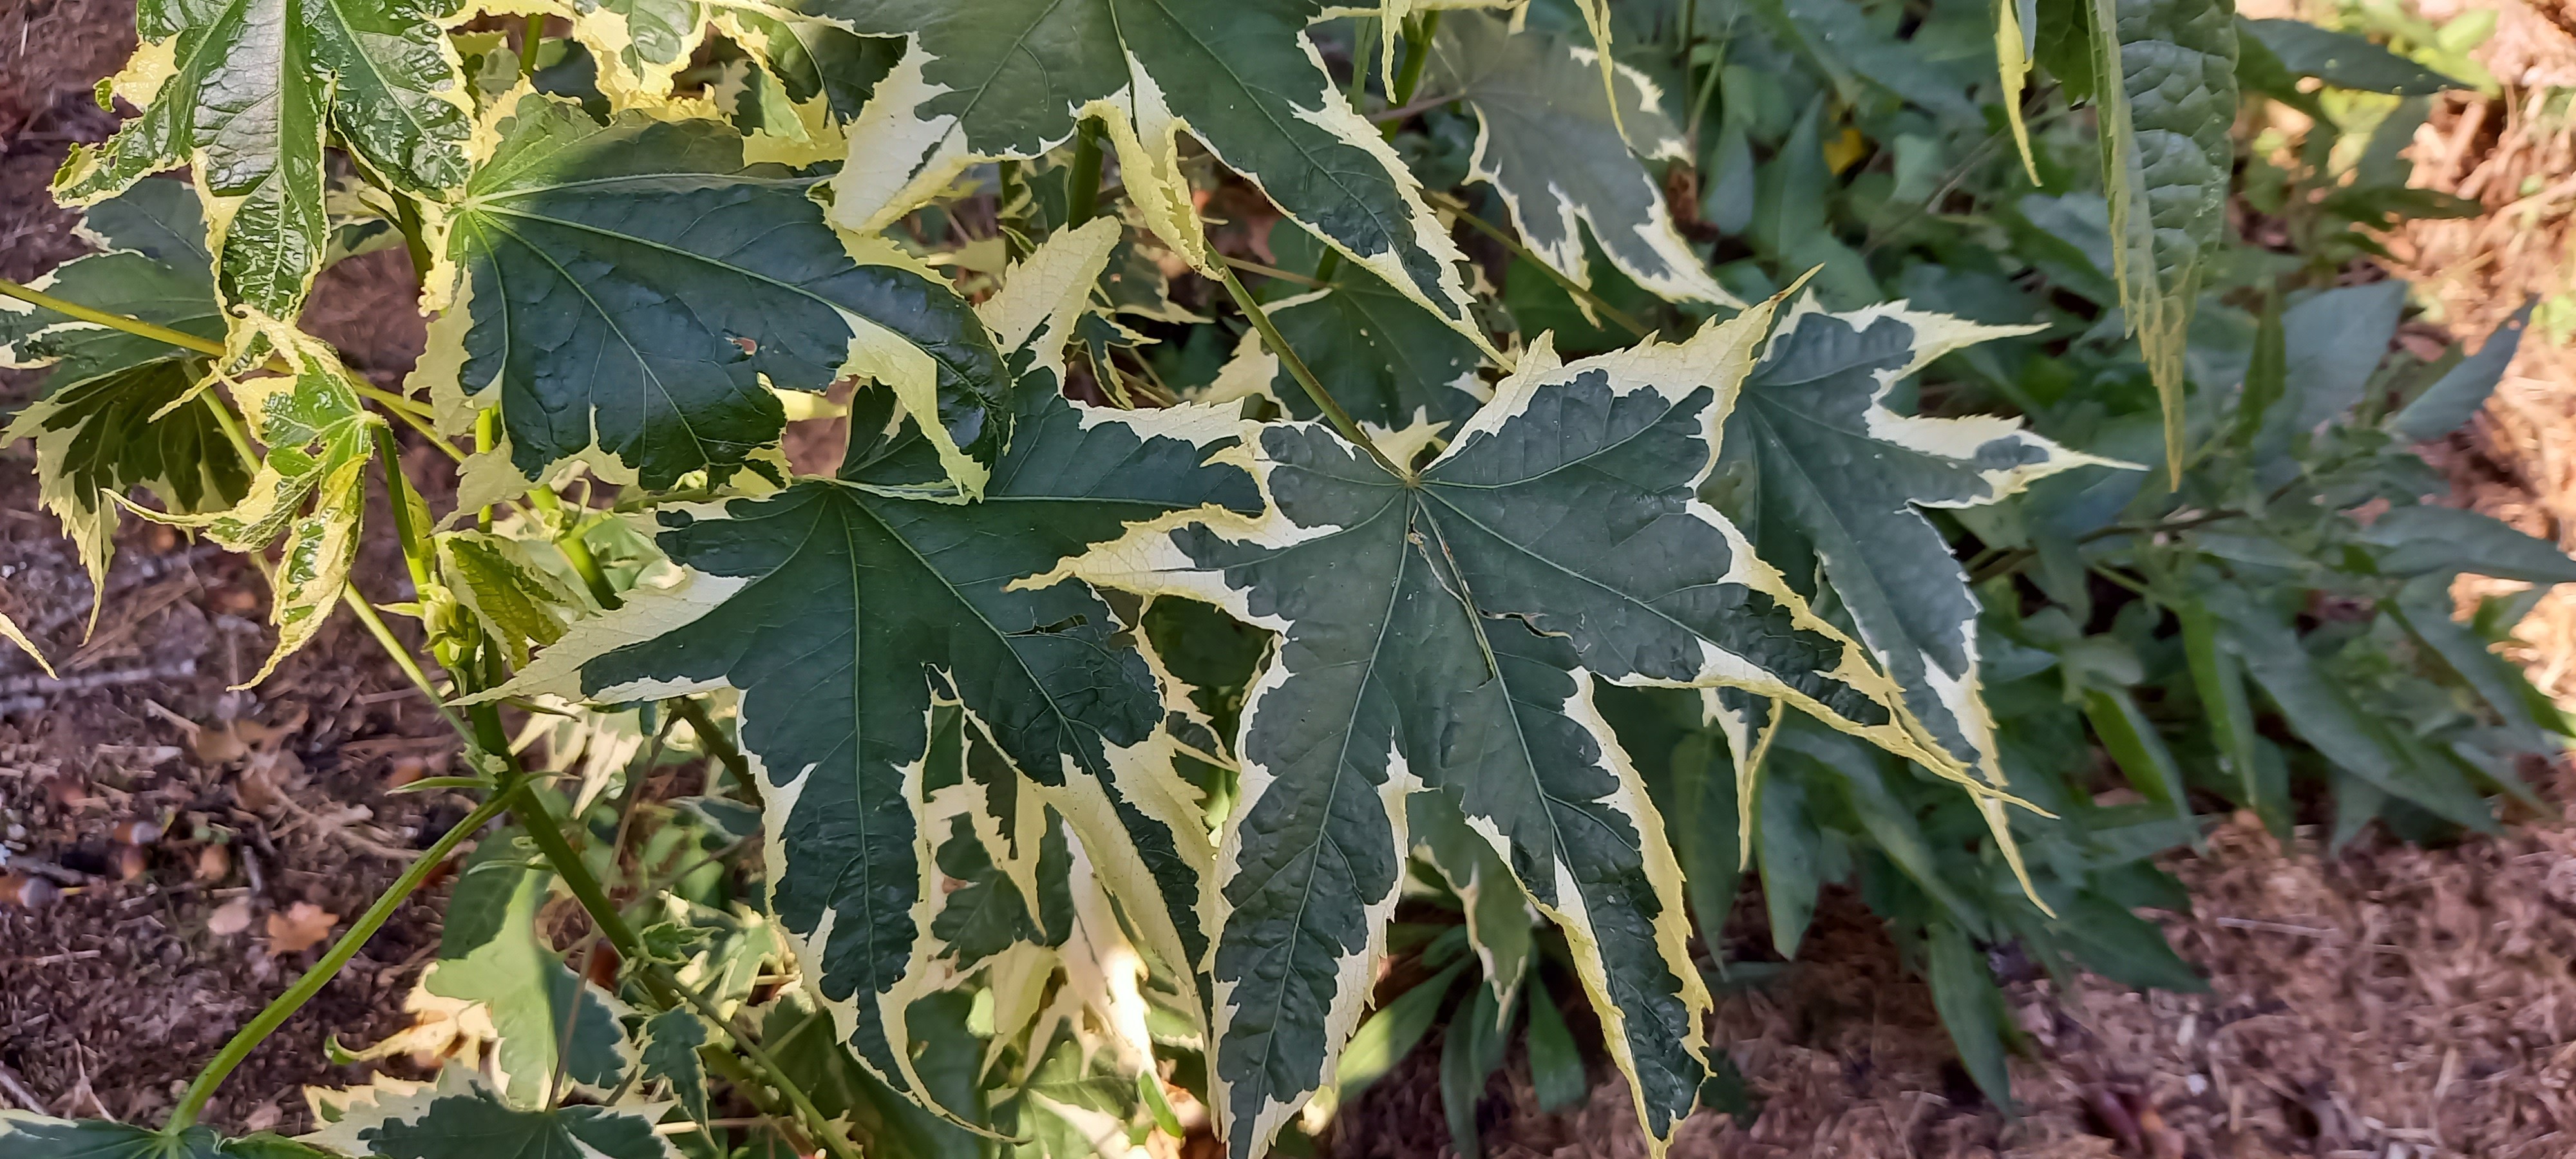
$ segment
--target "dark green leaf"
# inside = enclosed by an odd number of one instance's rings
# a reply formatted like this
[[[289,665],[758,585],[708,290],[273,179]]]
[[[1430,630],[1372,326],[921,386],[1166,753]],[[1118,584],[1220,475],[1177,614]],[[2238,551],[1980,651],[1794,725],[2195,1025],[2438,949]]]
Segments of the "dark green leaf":
[[[2463,426],[2481,409],[2512,362],[2538,301],[2534,298],[2489,334],[2477,353],[2462,360],[2386,421],[2385,428],[2410,443],[2433,440]]]
[[[2240,19],[2240,30],[2261,41],[2279,63],[2291,72],[2317,78],[2331,85],[2358,90],[2411,96],[2432,95],[2449,89],[2469,86],[2397,55],[2362,37],[2321,27],[2296,19]]]
[[[1214,982],[1231,997],[1217,1011],[1213,1069],[1237,1159],[1260,1153],[1279,1124],[1320,1084],[1356,1010],[1400,876],[1404,795],[1418,786],[1448,793],[1501,850],[1532,899],[1564,928],[1587,987],[1627,994],[1611,1054],[1629,1074],[1647,1130],[1660,1138],[1691,1105],[1703,1075],[1696,1014],[1708,1000],[1688,956],[1679,877],[1635,776],[1592,702],[1594,682],[1746,686],[1789,701],[1975,785],[1964,771],[1924,747],[1860,654],[1758,565],[1731,526],[1693,497],[1708,472],[1725,401],[1769,319],[1762,307],[1691,338],[1559,367],[1544,345],[1524,354],[1519,371],[1438,458],[1412,478],[1391,475],[1322,425],[1277,423],[1260,429],[1259,464],[1273,506],[1260,520],[1149,527],[1066,567],[1072,574],[1118,588],[1201,599],[1283,634],[1283,645],[1256,684],[1239,743],[1246,800],[1229,818]]]
[[[513,463],[532,479],[563,460],[588,455],[613,459],[650,487],[666,487],[691,470],[729,470],[778,439],[785,414],[769,388],[818,391],[846,373],[871,375],[891,386],[912,412],[939,416],[930,431],[949,473],[972,492],[1010,435],[1006,379],[990,333],[948,286],[910,267],[888,247],[855,258],[807,195],[811,181],[776,165],[745,165],[742,140],[719,121],[664,122],[629,113],[603,127],[560,99],[528,95],[502,124],[500,145],[467,187],[468,199],[448,224],[447,259],[464,269],[432,340],[462,341],[462,364],[432,357],[420,372],[452,423],[464,404],[499,405]]]
[[[376,1089],[373,1100],[354,1102],[343,1117],[309,1137],[313,1142],[351,1156],[373,1156],[382,1159],[560,1159],[680,1159],[655,1129],[654,1119],[627,1110],[597,1106],[565,1106],[539,1110],[514,1106],[462,1068],[450,1067],[435,1086],[404,1094]]]
[[[1557,1114],[1582,1103],[1590,1093],[1589,1078],[1580,1052],[1554,999],[1543,985],[1532,985],[1522,992],[1528,1008],[1527,1051],[1533,1085],[1541,1112]]]
[[[1644,74],[1623,66],[1616,71],[1620,108],[1615,119],[1595,53],[1570,41],[1536,30],[1513,31],[1509,21],[1480,13],[1458,12],[1443,19],[1423,83],[1427,91],[1460,97],[1480,124],[1470,178],[1491,183],[1500,193],[1525,244],[1557,271],[1583,284],[1590,278],[1582,237],[1586,227],[1605,256],[1635,283],[1666,298],[1740,306],[1715,280],[1676,230],[1659,182],[1643,162],[1688,156],[1690,146],[1660,106],[1661,91]]]
[[[2011,1108],[2010,1080],[1999,1026],[2003,1015],[2003,996],[1993,981],[1983,957],[1965,934],[1947,923],[1935,921],[1927,928],[1927,973],[1936,1010],[1959,1053],[1965,1069],[1987,1097],[2001,1107]]]

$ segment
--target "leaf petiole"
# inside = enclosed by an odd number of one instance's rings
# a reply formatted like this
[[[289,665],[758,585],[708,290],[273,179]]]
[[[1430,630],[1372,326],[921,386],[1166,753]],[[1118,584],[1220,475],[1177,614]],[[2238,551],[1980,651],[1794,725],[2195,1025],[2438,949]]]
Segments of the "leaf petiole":
[[[1260,305],[1243,286],[1227,261],[1216,265],[1224,287],[1280,361],[1342,436],[1362,448],[1381,468],[1398,477],[1410,477],[1410,473],[1390,460],[1373,442],[1344,408],[1331,395],[1294,351]]]
[[[1443,194],[1431,193],[1425,196],[1501,245],[1514,256],[1535,267],[1555,284],[1590,307],[1596,313],[1641,338],[1654,332],[1646,324],[1612,304],[1595,291],[1549,265],[1507,232],[1473,212],[1465,203]]]

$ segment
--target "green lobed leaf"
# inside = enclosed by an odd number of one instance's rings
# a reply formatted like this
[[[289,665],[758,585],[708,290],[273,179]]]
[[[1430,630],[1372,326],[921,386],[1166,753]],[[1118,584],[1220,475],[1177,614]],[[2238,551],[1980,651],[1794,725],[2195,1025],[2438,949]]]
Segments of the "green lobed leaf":
[[[1927,974],[1936,1010],[1961,1056],[1962,1064],[1979,1088],[2000,1107],[2011,1108],[2010,1081],[1999,1027],[2004,1014],[2004,997],[1995,984],[1981,954],[1964,933],[1948,923],[1935,921],[1927,928]]]
[[[553,875],[510,855],[509,843],[498,843],[494,855],[482,856],[457,880],[437,960],[423,977],[422,987],[433,995],[481,1004],[487,1009],[498,1040],[490,1068],[501,1095],[517,1106],[549,1105],[567,1092],[605,1093],[619,1085],[634,1057],[614,999],[570,968],[536,930],[538,911],[548,898]]]
[[[1214,1100],[1234,1155],[1258,1155],[1288,1115],[1325,1081],[1366,993],[1400,874],[1407,794],[1440,790],[1498,845],[1527,893],[1564,930],[1650,1135],[1661,1139],[1690,1107],[1706,1071],[1697,1018],[1709,999],[1688,956],[1679,876],[1651,805],[1591,696],[1595,682],[1755,688],[1917,758],[1978,793],[1991,790],[1929,747],[1861,650],[1810,613],[1695,491],[1708,474],[1720,424],[1771,317],[1767,305],[1676,345],[1659,342],[1561,367],[1543,342],[1437,459],[1411,477],[1393,476],[1322,425],[1273,423],[1251,433],[1270,508],[1257,520],[1196,515],[1143,528],[1064,567],[1066,573],[1125,590],[1202,599],[1283,637],[1247,704],[1236,749],[1243,764],[1244,803],[1228,817],[1220,866]]]
[[[611,1107],[584,1105],[532,1109],[515,1106],[463,1068],[449,1067],[433,1085],[407,1091],[379,1088],[359,1091],[343,1116],[302,1140],[346,1155],[398,1159],[605,1159],[680,1159],[679,1153],[654,1128],[667,1104]]]
[[[2289,71],[2344,88],[2409,96],[2433,95],[2452,88],[2472,87],[2397,55],[2363,37],[2318,26],[2300,19],[2239,19],[2240,31],[2261,42],[2278,62]]]
[[[1197,911],[1208,850],[1187,785],[1172,771],[1159,687],[1113,609],[1081,584],[1032,585],[1024,579],[1138,522],[1212,503],[1252,510],[1258,499],[1241,469],[1205,460],[1234,437],[1232,418],[1209,408],[1114,412],[1066,402],[1052,368],[1042,365],[1021,379],[1016,433],[979,502],[921,488],[937,470],[913,439],[854,449],[840,481],[804,481],[765,498],[662,512],[661,547],[686,578],[572,632],[513,682],[512,690],[561,686],[599,701],[620,701],[727,685],[742,691],[742,746],[764,779],[773,908],[850,1047],[889,1085],[917,1094],[903,1021],[919,982],[914,909],[924,898],[920,855],[917,816],[936,702],[955,702],[1048,805],[1064,815],[1154,954],[1186,982],[1205,948]],[[1044,249],[1022,271],[1057,269],[1056,291],[1025,302],[1010,288],[986,308],[1006,335],[1038,338],[1015,361],[1037,361],[1077,312],[1100,264],[1063,271]]]
[[[530,95],[499,118],[497,143],[443,227],[445,265],[461,269],[432,280],[433,292],[450,292],[414,386],[426,384],[449,428],[463,430],[473,408],[498,404],[512,462],[531,480],[574,457],[663,489],[693,470],[730,471],[779,438],[785,413],[771,389],[819,391],[846,373],[884,381],[916,413],[938,415],[928,432],[949,474],[971,493],[1009,437],[1009,406],[992,337],[952,289],[881,243],[843,242],[808,195],[814,180],[774,164],[745,164],[743,139],[724,123],[622,114],[603,127],[560,99]]]
[[[1443,19],[1423,84],[1428,91],[1461,98],[1477,117],[1479,130],[1470,167],[1471,179],[1490,182],[1502,196],[1524,243],[1557,271],[1587,286],[1591,275],[1582,239],[1587,229],[1605,256],[1639,286],[1668,298],[1741,308],[1742,302],[1719,285],[1677,231],[1660,183],[1644,162],[1688,158],[1691,148],[1661,105],[1662,93],[1647,75],[1545,32],[1513,29],[1505,18],[1460,11]],[[1614,114],[1603,71],[1614,74],[1619,106]]]
[[[97,1120],[61,1120],[14,1110],[0,1110],[0,1151],[13,1159],[333,1159],[328,1154],[303,1144],[264,1132],[226,1140],[206,1127],[191,1127],[173,1134],[127,1124]]]
[[[1840,315],[1823,311],[1810,296],[1788,313],[1745,382],[1721,443],[1718,497],[1762,557],[1785,570],[1794,587],[1808,588],[1820,561],[1824,581],[1904,694],[1907,706],[1947,751],[1998,787],[2005,781],[1980,683],[1976,598],[1942,534],[1921,509],[1993,504],[2052,474],[2077,467],[2125,465],[2066,449],[2026,429],[2018,418],[1901,416],[1885,403],[1891,389],[1943,355],[1992,338],[2028,333],[2026,328],[1986,326],[1892,304]],[[2011,849],[1996,801],[1986,800],[2000,843]]]
[[[167,511],[190,515],[240,502],[249,483],[249,469],[223,432],[212,401],[196,396],[212,363],[193,352],[7,299],[0,301],[0,366],[48,368],[46,393],[17,413],[0,440],[34,440],[40,503],[60,521],[100,594],[114,550],[116,507],[102,494],[149,488]],[[107,251],[75,258],[35,281],[34,288],[105,311],[137,318],[213,341],[223,339],[225,326],[215,299],[196,196],[183,182],[151,180],[90,208],[82,225]]]
[[[650,1017],[643,1026],[638,1061],[644,1079],[669,1082],[671,1097],[691,1120],[703,1124],[710,1118],[706,1077],[696,1050],[708,1043],[708,1028],[695,1012],[682,1006]]]
[[[2576,583],[2576,562],[2551,541],[2529,535],[2487,514],[2465,509],[2428,504],[2395,508],[2378,516],[2358,537],[2376,550],[2379,572],[2395,576],[2476,574],[2541,584]]]
[[[1269,303],[1263,307],[1288,344],[1332,391],[1334,398],[1384,444],[1419,446],[1430,437],[1454,433],[1491,392],[1477,373],[1484,360],[1476,346],[1367,271],[1345,263],[1333,272],[1326,286]],[[1218,404],[1256,394],[1269,398],[1292,418],[1315,419],[1321,412],[1256,330],[1248,330],[1200,401]],[[1274,229],[1272,239],[1282,261],[1293,261],[1315,248]]]
[[[472,106],[458,56],[438,23],[455,7],[451,0],[145,0],[136,11],[142,46],[110,89],[143,111],[101,146],[77,148],[56,179],[57,196],[83,205],[116,194],[152,172],[188,164],[214,206],[207,236],[222,302],[247,306],[272,319],[292,320],[299,312],[325,251],[329,226],[324,204],[326,142],[343,147],[371,173],[399,190],[436,198],[464,183]]]
[[[2186,332],[2210,260],[2227,236],[2225,206],[2233,164],[2232,130],[2237,105],[2235,20],[2230,0],[2092,0],[2095,66],[2100,77],[2100,136],[2116,271],[2127,327],[2138,336],[2162,404],[2169,475],[2179,476],[2183,455]]]
[[[1419,183],[1371,124],[1352,110],[1305,31],[1328,7],[1322,0],[1252,0],[1223,6],[1160,0],[995,0],[964,7],[941,0],[797,0],[790,8],[866,35],[908,38],[911,47],[850,130],[850,163],[835,183],[835,220],[864,233],[879,230],[945,190],[968,166],[988,160],[1037,158],[1072,139],[1078,120],[1098,116],[1116,150],[1124,188],[1156,234],[1212,279],[1219,269],[1182,168],[1177,136],[1185,128],[1221,162],[1262,190],[1287,216],[1481,344],[1457,264],[1464,257],[1421,197]]]

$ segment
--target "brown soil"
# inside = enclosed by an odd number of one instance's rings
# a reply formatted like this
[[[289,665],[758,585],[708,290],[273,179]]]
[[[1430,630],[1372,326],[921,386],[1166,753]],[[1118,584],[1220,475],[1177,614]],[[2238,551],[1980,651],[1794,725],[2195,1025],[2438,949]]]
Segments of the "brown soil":
[[[37,508],[31,455],[21,446],[0,449],[0,610],[13,614],[56,664],[56,681],[15,648],[0,648],[0,857],[8,871],[64,886],[60,900],[35,910],[0,902],[0,1107],[154,1121],[230,1035],[321,952],[278,948],[268,922],[319,911],[343,929],[423,847],[467,811],[451,795],[391,795],[389,785],[442,768],[454,740],[426,702],[345,615],[260,687],[228,690],[256,670],[274,638],[264,619],[266,585],[252,566],[164,529],[127,519],[96,624],[88,625],[92,585],[52,519]],[[0,7],[0,276],[23,281],[87,249],[45,191],[70,142],[102,139],[116,121],[91,98],[91,85],[133,49],[131,0],[19,0]],[[327,1063],[326,1036],[368,1043],[401,1025],[401,1001],[438,938],[438,897],[427,892],[402,908],[348,969],[249,1058],[209,1108],[216,1125],[298,1128],[306,1116],[298,1086],[363,1080],[363,1073]],[[397,376],[418,352],[420,327],[401,305],[408,269],[398,252],[335,268],[313,322],[377,378]],[[359,581],[380,600],[407,598],[398,559],[379,541],[362,558]],[[37,376],[0,370],[0,410],[28,398]],[[166,829],[162,838],[126,850],[136,820]]]
[[[2206,995],[2139,994],[2093,980],[2062,993],[2043,980],[2010,987],[2034,1056],[2015,1061],[2017,1115],[1984,1104],[1957,1069],[1925,993],[1855,898],[1830,891],[1801,959],[1776,982],[1724,998],[1715,1031],[1764,1107],[1750,1127],[1707,1113],[1682,1126],[1680,1156],[2328,1156],[2576,1156],[2576,812],[2440,851],[2379,845],[2328,858],[2305,840],[2287,855],[2251,827],[2222,828],[2206,855],[2173,862],[2201,908],[2166,922],[2174,943],[2212,978]],[[97,628],[83,635],[89,583],[35,503],[24,448],[0,449],[0,606],[19,616],[62,670],[51,682],[15,651],[0,653],[0,838],[22,872],[34,861],[76,887],[50,908],[0,907],[0,1104],[150,1121],[226,1037],[319,951],[272,952],[266,921],[305,903],[347,921],[462,809],[453,800],[385,792],[453,751],[442,725],[346,616],[260,688],[227,691],[266,651],[263,584],[242,562],[130,522]],[[2527,292],[2564,290],[2571,140],[2518,87],[2499,103],[2448,98],[2416,151],[2428,184],[2486,200],[2491,217],[2410,229],[2399,251],[2439,279],[2445,322],[2464,334],[2491,327]],[[114,122],[89,91],[132,47],[130,0],[18,0],[0,13],[0,275],[24,281],[83,249],[43,190],[70,141],[100,139]],[[2535,337],[2475,433],[2437,449],[2467,502],[2576,545],[2576,357]],[[364,1077],[326,1062],[325,1035],[363,1044],[398,1027],[401,1000],[437,938],[435,896],[406,905],[350,969],[238,1071],[208,1117],[222,1126],[299,1126],[299,1085]],[[1623,1085],[1613,1077],[1568,1115],[1542,1115],[1517,1058],[1479,1106],[1486,1150],[1508,1156],[1643,1156]],[[307,322],[381,382],[396,378],[420,349],[403,257],[389,252],[338,267]],[[1338,1156],[1413,1159],[1446,1151],[1434,1042],[1339,1115],[1330,1140]],[[2549,600],[2525,634],[2543,687],[2576,695],[2576,595]],[[141,817],[169,829],[124,880],[111,828]],[[377,542],[358,573],[378,600],[401,598],[400,568]],[[2509,84],[2544,83],[2576,55],[2499,58]],[[26,398],[30,377],[0,370],[0,408]],[[2576,802],[2576,778],[2563,773],[2549,799]],[[224,929],[245,902],[252,920],[239,934]],[[2538,172],[2549,197],[2523,191]]]

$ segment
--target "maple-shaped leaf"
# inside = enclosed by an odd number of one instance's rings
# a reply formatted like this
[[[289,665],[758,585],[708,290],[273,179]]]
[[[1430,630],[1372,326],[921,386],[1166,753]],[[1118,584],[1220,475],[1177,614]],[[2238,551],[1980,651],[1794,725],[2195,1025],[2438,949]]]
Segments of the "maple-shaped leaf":
[[[1008,437],[1009,403],[991,334],[943,280],[903,258],[889,243],[845,245],[809,196],[814,180],[776,164],[745,164],[743,138],[725,123],[623,113],[604,126],[557,98],[531,94],[496,119],[497,142],[443,226],[445,256],[431,292],[449,292],[416,379],[440,401],[442,422],[462,425],[474,407],[498,404],[512,462],[530,479],[571,457],[665,488],[691,470],[732,468],[778,440],[786,417],[772,389],[818,391],[846,373],[886,382],[913,412],[938,416],[928,431],[950,473],[972,491]]]
[[[1288,1115],[1325,1083],[1369,993],[1405,859],[1405,795],[1423,789],[1449,794],[1537,904],[1562,927],[1649,1136],[1661,1140],[1692,1106],[1705,1071],[1700,1019],[1710,1000],[1689,957],[1679,874],[1652,807],[1591,696],[1597,682],[1752,688],[1969,780],[1927,744],[1863,649],[1813,615],[1695,490],[1711,470],[1721,423],[1777,304],[1760,306],[1677,345],[1658,342],[1562,366],[1541,341],[1438,458],[1415,474],[1394,475],[1321,424],[1272,424],[1248,433],[1270,506],[1256,519],[1192,515],[1144,527],[1063,567],[1098,585],[1203,600],[1282,637],[1244,705],[1238,743],[1243,799],[1227,819],[1219,865],[1212,1093],[1233,1156],[1259,1156]]]
[[[0,1153],[15,1159],[336,1159],[306,1144],[264,1133],[226,1140],[206,1127],[192,1127],[170,1134],[144,1127],[102,1120],[63,1120],[12,1110],[0,1112]]]
[[[834,184],[836,220],[872,234],[943,191],[969,166],[995,159],[1035,159],[1072,139],[1080,119],[1099,117],[1116,149],[1124,188],[1155,233],[1209,278],[1218,277],[1219,259],[1208,242],[1181,160],[1177,136],[1186,130],[1220,161],[1263,191],[1284,214],[1478,342],[1482,341],[1458,267],[1464,256],[1422,198],[1419,183],[1369,121],[1352,109],[1305,30],[1328,9],[1323,0],[1255,0],[1226,4],[1144,0],[996,0],[964,6],[943,0],[796,0],[787,7],[867,35],[908,38],[908,50],[850,129],[850,161]]]
[[[1477,372],[1484,359],[1478,347],[1364,269],[1342,262],[1323,286],[1263,306],[1285,339],[1355,419],[1404,442],[1437,433],[1452,433],[1491,393]],[[1292,418],[1317,419],[1320,411],[1254,329],[1247,331],[1201,401],[1220,402],[1255,394],[1267,396]],[[1291,266],[1311,265],[1316,248],[1289,230],[1276,230],[1271,237],[1279,259]]]
[[[273,352],[287,373],[267,372],[233,382],[230,393],[248,421],[249,435],[267,448],[239,503],[225,509],[188,514],[155,512],[126,503],[128,510],[144,518],[201,532],[223,548],[238,553],[260,551],[284,535],[274,575],[271,619],[279,637],[257,673],[236,687],[249,687],[265,680],[282,660],[310,642],[340,598],[356,556],[375,433],[386,421],[365,409],[354,377],[328,345],[283,324],[255,317],[233,335],[228,361],[240,361],[254,351]]]
[[[56,194],[69,204],[84,204],[116,194],[152,172],[188,164],[215,204],[208,235],[222,300],[286,321],[296,317],[326,251],[330,226],[325,206],[325,146],[336,143],[385,184],[414,194],[440,197],[465,180],[472,107],[457,54],[438,22],[455,6],[441,0],[145,0],[136,11],[142,47],[109,89],[143,111],[102,145],[77,149],[56,180]]]
[[[1597,52],[1540,31],[1513,32],[1508,20],[1479,13],[1453,13],[1441,24],[1423,84],[1430,91],[1458,96],[1477,115],[1479,130],[1470,167],[1471,178],[1494,184],[1523,240],[1548,266],[1588,286],[1591,266],[1582,240],[1586,227],[1606,258],[1638,285],[1665,298],[1741,306],[1740,301],[1720,286],[1677,231],[1659,181],[1644,162],[1691,157],[1690,145],[1661,107],[1662,93],[1649,77],[1623,64],[1612,73],[1620,103],[1615,118],[1603,71],[1607,63]]]
[[[168,510],[185,514],[227,506],[243,498],[250,469],[223,433],[213,401],[194,395],[211,363],[195,352],[10,300],[0,300],[0,364],[49,368],[47,393],[19,412],[0,440],[34,440],[40,501],[76,545],[96,591],[103,594],[117,520],[115,506],[103,496],[148,487]],[[37,289],[112,313],[130,316],[213,341],[223,340],[225,327],[215,296],[197,198],[187,184],[152,180],[89,209],[83,227],[108,249],[67,262],[34,283]]]
[[[515,1107],[469,1071],[451,1065],[436,1082],[405,1091],[384,1086],[334,1094],[348,1097],[337,1119],[300,1140],[348,1156],[372,1156],[381,1159],[568,1159],[680,1159],[680,1154],[654,1127],[670,1104],[552,1106],[541,1109]]]
[[[528,857],[507,842],[495,842],[457,879],[436,959],[420,981],[427,994],[482,1005],[497,1039],[489,1069],[500,1093],[519,1106],[544,1106],[573,1091],[599,1096],[616,1088],[636,1057],[618,1017],[624,1010],[610,995],[575,972],[539,933],[538,910],[551,896],[552,873],[530,866]]]
[[[1081,406],[1061,397],[1061,350],[1116,237],[1111,220],[1051,239],[983,309],[1022,368],[1013,437],[977,501],[934,486],[937,467],[917,437],[855,438],[840,479],[802,481],[767,497],[663,512],[659,543],[683,581],[572,630],[505,690],[558,691],[607,703],[730,685],[741,692],[741,745],[763,777],[773,910],[853,1052],[892,1086],[913,1092],[904,1018],[960,930],[917,931],[914,912],[948,832],[924,831],[925,781],[937,705],[953,705],[1071,828],[1156,955],[1186,983],[1206,944],[1197,917],[1204,873],[1213,857],[1191,788],[1174,772],[1155,673],[1112,607],[1080,583],[1033,587],[1023,581],[1137,523],[1212,504],[1248,512],[1260,506],[1248,474],[1210,457],[1235,441],[1232,412],[1203,406],[1128,412]]]
[[[1818,571],[1916,715],[1946,751],[1996,785],[2004,783],[1991,720],[1980,691],[1977,621],[1981,608],[1946,540],[1919,509],[1972,507],[1999,501],[2046,475],[2081,466],[2128,466],[2066,449],[2003,417],[1941,418],[1899,414],[1885,403],[1890,391],[1938,357],[1981,341],[2030,332],[2029,328],[1988,326],[1892,304],[1839,315],[1822,310],[1810,296],[1789,311],[1746,380],[1725,429],[1718,473],[1720,502],[1764,558],[1783,569],[1799,590],[1813,592]]]

